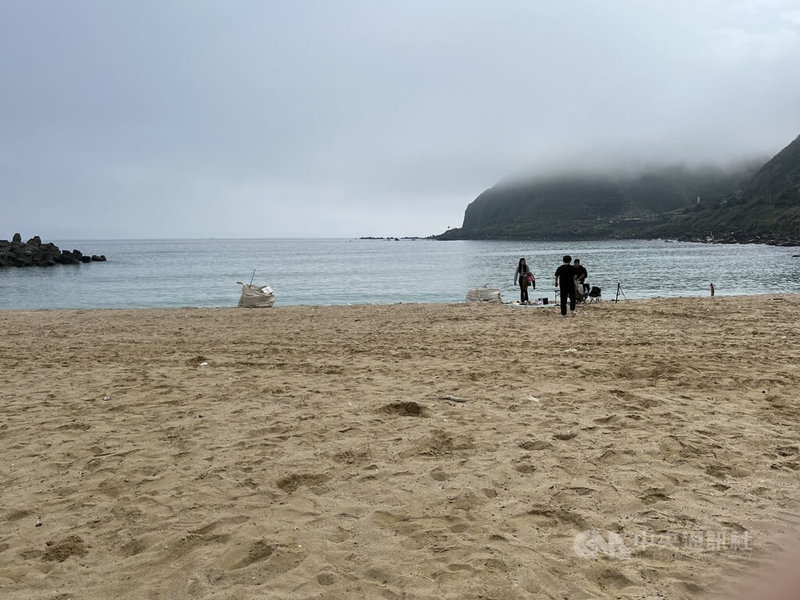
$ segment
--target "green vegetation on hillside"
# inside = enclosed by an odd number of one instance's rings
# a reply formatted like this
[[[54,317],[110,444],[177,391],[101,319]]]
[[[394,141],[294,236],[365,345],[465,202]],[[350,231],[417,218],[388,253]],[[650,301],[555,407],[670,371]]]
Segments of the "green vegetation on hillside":
[[[533,179],[529,181],[499,184],[479,195],[466,209],[462,227],[440,234],[437,239],[592,239],[665,237],[683,239],[775,243],[792,243],[800,239],[800,136],[764,166],[754,163],[727,170],[715,168],[692,169],[680,167],[652,169],[634,176],[580,175]]]

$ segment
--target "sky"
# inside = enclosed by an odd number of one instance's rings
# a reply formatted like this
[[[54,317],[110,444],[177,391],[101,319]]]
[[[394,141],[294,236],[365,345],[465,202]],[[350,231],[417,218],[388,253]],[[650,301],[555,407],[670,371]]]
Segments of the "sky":
[[[0,0],[0,239],[40,235],[44,241],[90,239],[429,236],[461,225],[467,204],[501,180],[575,170],[609,171],[656,164],[723,165],[776,154],[800,134],[800,0],[273,0]]]

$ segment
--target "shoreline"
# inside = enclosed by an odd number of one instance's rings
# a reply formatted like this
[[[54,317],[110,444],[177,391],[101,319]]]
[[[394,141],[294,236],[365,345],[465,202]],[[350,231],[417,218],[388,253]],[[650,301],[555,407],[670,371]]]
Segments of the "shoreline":
[[[739,235],[735,234],[716,237],[711,237],[707,235],[698,235],[686,234],[668,237],[659,236],[653,237],[610,237],[584,238],[576,239],[571,237],[541,238],[516,237],[512,236],[506,237],[461,237],[457,236],[451,237],[450,233],[455,230],[449,230],[443,233],[426,238],[438,241],[506,241],[529,242],[576,242],[609,241],[660,241],[674,243],[714,244],[733,245],[759,245],[781,247],[800,247],[800,238],[785,236],[747,235]]]
[[[533,309],[558,308],[558,303],[552,300],[546,305],[521,306],[518,301],[514,300],[500,303],[478,302],[399,302],[388,304],[304,304],[282,305],[276,303],[274,306],[263,308],[246,308],[235,306],[186,306],[164,307],[80,307],[58,308],[0,308],[0,313],[30,312],[31,313],[44,312],[131,311],[170,311],[193,310],[223,311],[233,309],[240,311],[270,312],[277,310],[297,309],[354,308],[420,306],[441,307],[482,306],[511,307],[525,309]],[[785,297],[800,296],[800,293],[788,292],[766,292],[757,294],[734,294],[716,293],[713,297],[708,293],[692,296],[654,296],[646,298],[621,298],[617,303],[610,297],[595,303],[577,305],[578,310],[590,310],[605,304],[642,303],[654,301],[685,301],[735,299],[756,299],[770,296]],[[554,293],[550,289],[548,297]]]
[[[519,311],[495,303],[296,306],[257,310],[227,308],[3,310],[0,322],[11,344],[0,349],[2,480],[0,519],[0,596],[13,600],[70,596],[85,600],[224,597],[249,599],[297,597],[598,597],[665,597],[687,600],[722,589],[735,589],[737,578],[782,547],[782,535],[799,530],[797,406],[800,294],[761,294],[753,296],[602,301],[565,320],[554,311]]]

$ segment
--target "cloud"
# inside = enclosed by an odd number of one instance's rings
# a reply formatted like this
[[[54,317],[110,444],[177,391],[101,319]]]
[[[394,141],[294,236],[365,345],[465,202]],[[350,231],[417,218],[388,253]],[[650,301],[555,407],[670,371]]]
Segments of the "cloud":
[[[0,197],[11,199],[8,220],[42,235],[57,229],[93,236],[352,235],[428,235],[459,224],[467,203],[507,176],[588,166],[600,169],[664,161],[720,163],[777,152],[800,131],[800,82],[795,74],[800,57],[797,1],[677,0],[671,3],[560,1],[372,2],[357,0],[268,3],[253,0],[114,3],[79,0],[67,3],[6,2],[0,6]],[[64,210],[64,206],[84,208],[79,216]]]
[[[800,25],[800,8],[796,9],[787,11],[780,14],[782,19],[791,23],[795,25]]]
[[[800,48],[800,32],[792,30],[782,30],[765,33],[753,33],[740,29],[726,28],[714,31],[712,48],[717,58],[725,62],[737,65],[747,61],[773,61],[798,55]]]

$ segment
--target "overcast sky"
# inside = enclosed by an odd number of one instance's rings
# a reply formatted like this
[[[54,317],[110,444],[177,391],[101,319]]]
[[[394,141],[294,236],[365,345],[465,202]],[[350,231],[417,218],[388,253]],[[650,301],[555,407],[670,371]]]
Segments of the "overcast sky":
[[[479,193],[512,175],[545,173],[572,167],[610,169],[651,162],[723,164],[756,156],[771,157],[800,134],[800,0],[449,0],[123,0],[0,0],[0,239],[41,235],[45,240],[126,238],[427,236],[461,225],[465,208]]]

